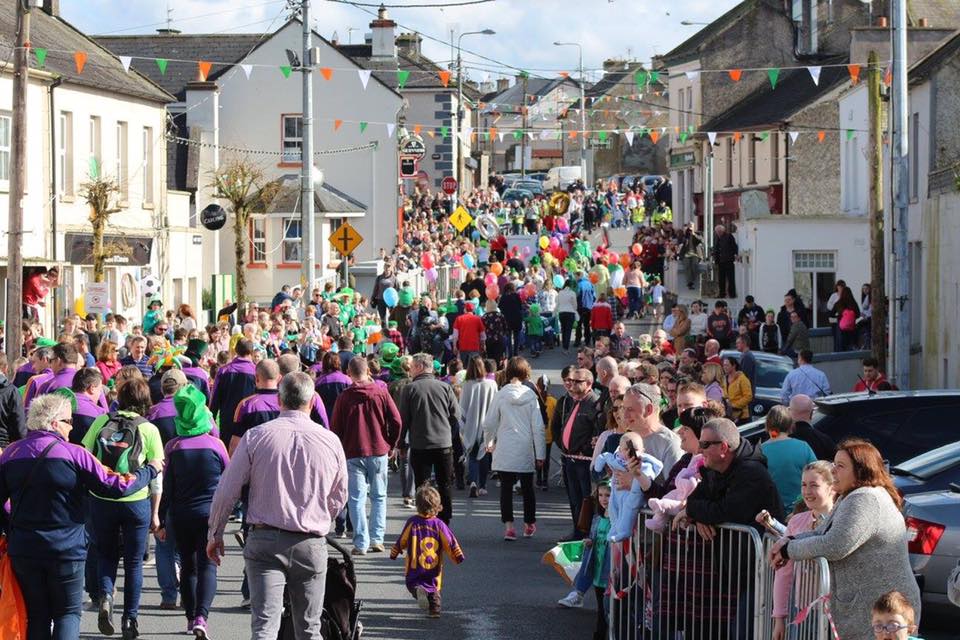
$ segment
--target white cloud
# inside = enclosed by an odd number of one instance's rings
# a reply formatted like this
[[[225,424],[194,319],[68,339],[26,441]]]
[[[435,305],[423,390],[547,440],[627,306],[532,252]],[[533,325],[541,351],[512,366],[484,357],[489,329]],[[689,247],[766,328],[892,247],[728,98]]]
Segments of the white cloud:
[[[459,33],[490,28],[498,33],[493,36],[468,36],[463,39],[463,57],[467,66],[492,68],[470,71],[473,77],[513,75],[509,68],[474,57],[473,51],[510,66],[530,69],[536,75],[552,76],[563,70],[576,74],[578,53],[574,47],[553,47],[554,40],[581,42],[586,69],[600,69],[604,59],[614,57],[648,60],[655,54],[667,52],[702,27],[680,25],[681,20],[708,23],[737,4],[740,0],[674,0],[668,4],[620,0],[496,0],[487,4],[441,9],[390,9],[390,16],[401,25],[401,30],[415,30],[424,35],[424,54],[444,64],[451,63],[450,28],[454,28],[454,41]],[[286,16],[284,0],[170,0],[174,28],[197,33],[242,32],[258,33],[281,25]],[[166,25],[166,3],[155,0],[61,0],[62,16],[88,34],[126,34],[149,33]],[[336,30],[341,41],[361,42],[372,17],[368,10],[322,0],[311,1],[317,31],[329,39]],[[428,35],[443,41],[428,40]]]

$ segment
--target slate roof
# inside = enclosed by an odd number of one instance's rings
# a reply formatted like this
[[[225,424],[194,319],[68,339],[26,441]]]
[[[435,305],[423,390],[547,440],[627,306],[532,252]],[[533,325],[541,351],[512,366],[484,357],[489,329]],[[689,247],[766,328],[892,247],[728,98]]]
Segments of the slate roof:
[[[735,131],[757,127],[776,125],[787,122],[793,114],[816,101],[844,82],[849,81],[849,73],[845,65],[836,67],[823,67],[818,85],[814,83],[808,70],[804,68],[781,71],[775,90],[767,82],[731,108],[700,127],[700,131]],[[834,64],[845,61],[836,58],[822,61],[825,64]]]
[[[326,213],[363,213],[367,209],[365,205],[329,184],[325,183],[314,191],[315,212],[319,214]],[[299,205],[300,193],[300,176],[296,174],[285,174],[276,180],[280,185],[276,194],[265,207],[263,212],[268,214],[275,213],[291,213],[300,211]]]
[[[672,50],[662,56],[663,60],[669,65],[695,57],[699,52],[701,46],[720,33],[723,29],[732,24],[751,11],[762,1],[773,5],[773,0],[744,0],[709,24],[705,26]]]
[[[945,62],[956,56],[960,48],[960,30],[957,33],[945,41],[938,47],[916,62],[909,70],[909,83],[914,84],[923,82]]]
[[[482,113],[489,113],[499,111],[504,107],[514,107],[518,108],[523,104],[522,83],[518,82],[501,93],[483,95],[483,101],[487,104]],[[551,78],[531,78],[527,79],[527,94],[532,96],[541,97],[545,96],[564,83],[568,83],[578,90],[580,86],[579,82],[572,78],[567,77]]]
[[[955,0],[908,0],[907,7],[909,26],[918,26],[919,20],[923,18],[928,19],[931,27],[938,28],[949,27],[960,28],[960,4]]]
[[[48,50],[43,70],[60,76],[66,83],[161,103],[170,103],[172,96],[139,74],[126,72],[118,59],[96,42],[61,18],[51,16],[40,9],[34,9],[31,13],[31,45]],[[3,58],[8,59],[15,45],[16,21],[16,3],[9,0],[0,4],[0,50]],[[74,54],[77,50],[87,53],[87,59],[82,73],[77,73]],[[34,69],[39,68],[35,54],[30,54],[30,66]]]
[[[412,71],[404,87],[418,89],[427,88],[441,90],[445,89],[438,75],[440,71],[447,70],[424,56],[398,50],[398,69]],[[374,75],[383,75],[386,82],[395,84],[395,77],[392,73],[388,75],[381,71],[377,71],[370,63],[373,47],[369,44],[335,44],[337,48],[364,68],[374,69]],[[465,82],[463,86],[463,95],[472,102],[476,102],[480,97],[479,92],[472,86]],[[449,87],[455,89],[455,74],[452,74]]]

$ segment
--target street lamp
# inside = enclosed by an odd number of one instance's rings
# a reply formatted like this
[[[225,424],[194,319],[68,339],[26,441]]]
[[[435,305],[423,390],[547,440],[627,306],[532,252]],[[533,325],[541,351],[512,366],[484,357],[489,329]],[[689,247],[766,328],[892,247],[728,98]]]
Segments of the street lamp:
[[[712,23],[698,22],[684,20],[679,23],[684,26],[710,26],[708,25]]]
[[[463,97],[462,90],[462,76],[461,43],[463,37],[470,35],[495,35],[495,31],[491,29],[485,29],[477,31],[470,31],[460,34],[457,40],[457,102],[455,114],[456,118],[456,125],[454,129],[453,128],[457,152],[456,157],[456,169],[457,191],[452,195],[454,208],[458,200],[459,191],[462,180],[463,164],[463,158],[460,134],[461,125],[464,113],[462,106]]]
[[[580,154],[581,179],[585,185],[588,184],[586,168],[585,118],[585,80],[583,68],[582,47],[581,43],[571,42],[553,42],[554,46],[576,46],[578,50],[579,65],[580,85],[580,145],[581,149]]]

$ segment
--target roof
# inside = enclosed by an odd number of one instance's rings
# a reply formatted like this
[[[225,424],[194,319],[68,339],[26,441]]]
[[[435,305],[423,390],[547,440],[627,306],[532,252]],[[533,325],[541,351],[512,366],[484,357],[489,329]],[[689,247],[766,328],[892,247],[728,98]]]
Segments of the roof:
[[[908,71],[909,77],[909,83],[913,84],[921,82],[928,78],[932,73],[957,54],[960,49],[960,31],[959,31],[942,43],[938,47],[916,62]]]
[[[626,82],[632,89],[633,85],[633,75],[638,71],[648,71],[642,63],[628,63],[628,68],[614,71],[607,71],[599,81],[586,89],[584,93],[585,98],[602,97],[615,90],[618,86],[622,86]],[[667,74],[666,70],[662,70],[658,69],[662,76],[656,81],[665,87],[664,81]],[[568,106],[569,109],[580,109],[580,101],[578,97],[573,103]]]
[[[417,89],[426,88],[442,90],[455,88],[454,75],[447,88],[442,84],[439,77],[439,72],[448,70],[438,65],[433,61],[423,55],[407,51],[403,51],[398,48],[398,69],[413,72],[405,84],[404,89]],[[378,74],[377,67],[369,64],[372,53],[372,44],[334,44],[336,48],[349,57],[362,67],[374,69],[374,75]],[[474,102],[480,98],[480,94],[476,88],[465,82],[462,90],[465,97]],[[390,77],[391,82],[395,81]]]
[[[336,214],[351,213],[364,213],[367,207],[362,203],[329,184],[325,183],[315,189],[314,195],[315,209],[316,213]],[[263,213],[269,214],[276,213],[291,213],[300,211],[300,203],[301,189],[300,176],[296,174],[285,174],[274,181],[279,185],[276,195],[265,205]]]
[[[528,78],[526,94],[530,96],[542,97],[547,95],[564,83],[569,83],[578,90],[580,86],[578,81],[568,77],[560,77],[558,78]],[[512,106],[519,107],[523,105],[523,87],[522,82],[517,82],[504,91],[491,96],[484,96],[488,111],[493,111],[495,107]]]
[[[926,18],[932,27],[946,27],[955,26],[960,27],[958,23],[960,19],[960,5],[954,0],[907,0],[908,22],[910,26],[918,26],[920,19]]]
[[[844,82],[849,81],[849,72],[845,65],[822,67],[819,83],[815,85],[807,68],[784,70],[780,75],[775,89],[766,83],[729,109],[701,126],[700,131],[712,131],[725,132],[784,123],[795,113],[816,101]],[[823,64],[836,64],[838,59],[823,60]]]
[[[48,50],[44,70],[62,78],[65,83],[138,98],[154,102],[167,103],[172,99],[170,95],[138,73],[127,73],[118,59],[87,36],[61,18],[51,16],[40,9],[31,11],[31,46]],[[1,2],[0,7],[0,46],[11,52],[15,46],[16,20],[16,2]],[[82,73],[77,73],[74,58],[75,50],[87,53],[87,60]],[[31,66],[36,67],[35,58],[31,55]]]
[[[663,60],[668,64],[674,63],[694,57],[699,53],[701,46],[720,33],[724,29],[732,24],[751,11],[761,2],[766,2],[770,0],[744,0],[737,5],[697,32],[672,50],[662,56]]]

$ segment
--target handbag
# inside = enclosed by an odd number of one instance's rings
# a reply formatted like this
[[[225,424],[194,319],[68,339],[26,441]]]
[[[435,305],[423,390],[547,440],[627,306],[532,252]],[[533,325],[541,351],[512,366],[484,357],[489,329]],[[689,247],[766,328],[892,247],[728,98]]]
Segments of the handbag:
[[[25,640],[27,636],[27,612],[24,598],[12,566],[12,561],[8,552],[8,544],[7,535],[0,536],[0,638],[7,640]],[[31,483],[39,464],[60,440],[54,439],[41,453],[36,459],[25,479],[23,486],[18,495],[17,503],[12,512],[8,521],[11,529],[26,489]]]
[[[594,516],[595,504],[592,496],[589,496],[582,499],[582,501],[579,516],[576,527],[578,531],[585,533],[589,533],[591,529],[593,517]]]

